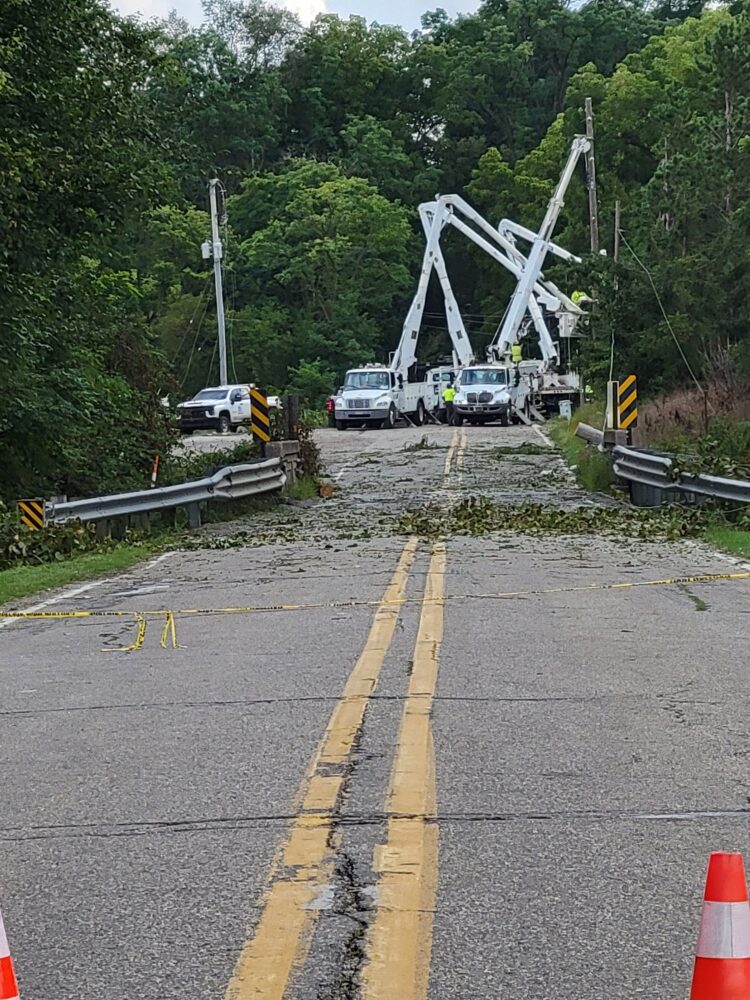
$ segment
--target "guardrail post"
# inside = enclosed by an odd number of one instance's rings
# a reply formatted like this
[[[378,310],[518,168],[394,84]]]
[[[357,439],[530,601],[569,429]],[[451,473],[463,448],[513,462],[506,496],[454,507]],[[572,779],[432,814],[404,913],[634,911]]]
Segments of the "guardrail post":
[[[195,529],[201,527],[201,517],[200,502],[195,502],[187,505],[188,524],[191,529]]]

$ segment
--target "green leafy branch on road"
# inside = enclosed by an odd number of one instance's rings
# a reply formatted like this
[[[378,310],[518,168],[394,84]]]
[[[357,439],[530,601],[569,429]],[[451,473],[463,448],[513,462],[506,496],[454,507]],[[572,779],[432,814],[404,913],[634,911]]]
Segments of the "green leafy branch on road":
[[[548,456],[553,453],[549,446],[533,443],[535,442],[525,442],[515,446],[506,445],[493,448],[493,454],[500,459],[510,456],[514,456],[529,455],[534,456],[541,455]]]
[[[467,498],[449,509],[430,504],[402,516],[399,520],[399,531],[404,534],[415,534],[431,538],[449,535],[482,535],[495,532],[508,532],[527,535],[607,535],[658,541],[700,537],[715,514],[679,507],[661,508],[655,511],[632,508],[609,508],[594,506],[566,510],[531,502],[514,505],[497,503],[485,496]]]
[[[432,450],[438,449],[440,447],[436,442],[432,442],[429,440],[427,435],[423,435],[418,441],[403,446],[402,451],[405,452],[414,452]]]

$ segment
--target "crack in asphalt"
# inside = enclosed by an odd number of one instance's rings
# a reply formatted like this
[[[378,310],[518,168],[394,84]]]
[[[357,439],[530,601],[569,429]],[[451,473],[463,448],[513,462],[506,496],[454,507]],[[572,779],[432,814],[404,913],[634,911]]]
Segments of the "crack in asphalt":
[[[360,974],[366,958],[365,942],[371,906],[365,895],[365,888],[360,881],[356,863],[351,855],[341,847],[337,855],[334,877],[335,888],[333,914],[353,921],[354,925],[346,937],[337,961],[335,976],[331,984],[322,986],[317,991],[316,1000],[354,1000],[359,996]]]
[[[134,822],[108,825],[104,824],[79,824],[0,828],[0,841],[17,842],[40,840],[142,836],[163,833],[196,833],[252,829],[257,826],[289,823],[298,818],[294,814],[280,813],[188,820]],[[486,812],[479,811],[443,812],[424,821],[437,826],[466,823],[559,822],[615,822],[648,821],[688,822],[698,820],[729,819],[750,820],[750,804],[738,809],[652,811],[634,810],[561,810]],[[392,819],[410,819],[423,818],[416,815],[384,812],[344,815],[336,819],[339,828],[381,825]]]
[[[268,706],[290,704],[328,704],[338,702],[341,697],[334,695],[305,696],[241,699],[105,704],[86,706],[70,706],[54,708],[24,708],[0,710],[0,717],[31,717],[40,715],[72,713],[79,712],[168,710],[174,708],[210,708]],[[652,694],[630,693],[572,696],[437,696],[433,699],[436,703],[503,704],[589,704],[605,702],[662,700],[669,698],[669,705],[701,705],[719,707],[744,701],[741,697],[725,701],[710,699],[675,699],[662,692]],[[404,702],[406,695],[373,695],[369,696],[371,702]]]

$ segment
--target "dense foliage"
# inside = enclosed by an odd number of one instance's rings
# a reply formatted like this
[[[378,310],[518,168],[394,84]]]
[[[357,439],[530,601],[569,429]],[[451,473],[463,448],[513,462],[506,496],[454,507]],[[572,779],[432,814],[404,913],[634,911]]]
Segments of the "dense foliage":
[[[118,18],[102,0],[5,0],[0,7],[0,301],[0,495],[79,494],[145,481],[152,454],[169,448],[170,427],[161,397],[177,398],[217,380],[213,282],[199,245],[208,237],[206,182],[215,173],[223,183],[225,270],[231,377],[300,392],[314,403],[333,388],[346,366],[383,356],[396,343],[422,250],[415,205],[441,191],[462,193],[493,220],[506,215],[537,226],[573,134],[582,130],[583,97],[594,98],[604,257],[586,256],[580,270],[558,279],[590,289],[600,302],[581,359],[589,379],[607,378],[613,335],[617,367],[639,369],[645,389],[656,392],[690,380],[677,341],[700,379],[719,349],[750,371],[748,244],[750,224],[750,14],[744,3],[703,8],[699,0],[592,0],[577,7],[558,0],[486,0],[476,14],[450,19],[440,10],[425,15],[419,33],[325,14],[304,28],[292,14],[262,0],[204,0],[205,24],[194,28],[174,16],[162,23]],[[476,347],[492,334],[510,292],[506,278],[478,255],[449,237],[446,252]],[[582,172],[569,194],[557,238],[580,254],[588,251],[587,202]],[[427,306],[425,350],[444,351],[443,321],[434,291]],[[611,258],[614,200],[621,201],[624,241],[618,263]]]

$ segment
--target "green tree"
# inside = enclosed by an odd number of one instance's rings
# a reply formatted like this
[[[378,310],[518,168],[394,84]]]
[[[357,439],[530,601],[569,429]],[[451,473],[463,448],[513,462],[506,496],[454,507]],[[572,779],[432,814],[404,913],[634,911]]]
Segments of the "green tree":
[[[394,340],[388,324],[392,306],[409,284],[410,231],[405,210],[384,199],[366,180],[346,177],[332,165],[321,171],[314,165],[299,163],[277,175],[245,181],[241,193],[230,202],[230,215],[242,239],[242,261],[237,269],[240,292],[249,302],[273,298],[283,306],[292,319],[289,340],[292,357],[320,358],[336,369],[372,358]],[[255,215],[252,207],[262,203],[266,222],[250,232],[243,231],[243,221]]]
[[[290,368],[288,388],[289,392],[298,394],[305,404],[313,408],[321,406],[325,400],[335,389],[335,372],[319,358],[313,361],[302,360],[297,366]]]
[[[165,376],[161,362],[138,317],[137,292],[130,275],[118,278],[104,260],[115,233],[124,232],[141,210],[148,207],[167,177],[166,151],[157,140],[144,86],[158,61],[153,32],[115,17],[104,5],[93,0],[68,0],[39,7],[24,0],[9,0],[0,7],[0,61],[3,85],[0,94],[0,224],[4,252],[0,257],[0,293],[3,303],[0,331],[4,360],[0,379],[0,493],[9,499],[21,492],[50,492],[62,486],[74,492],[123,477],[140,475],[149,453],[167,440],[157,401]]]

